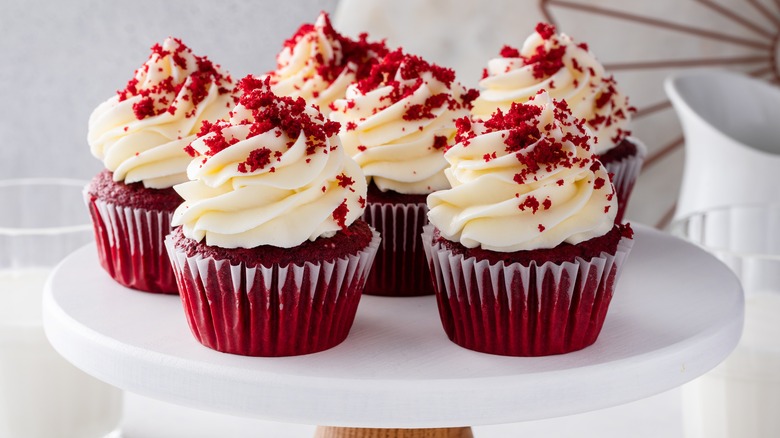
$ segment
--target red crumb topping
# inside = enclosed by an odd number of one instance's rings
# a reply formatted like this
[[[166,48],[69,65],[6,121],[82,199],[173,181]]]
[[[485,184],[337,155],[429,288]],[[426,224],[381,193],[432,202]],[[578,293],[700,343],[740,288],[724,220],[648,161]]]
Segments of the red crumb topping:
[[[346,230],[347,226],[346,225],[346,218],[349,211],[347,204],[347,199],[344,199],[342,203],[333,211],[333,217],[336,222],[342,230]]]
[[[457,131],[455,139],[456,143],[464,143],[464,146],[468,144],[468,140],[476,136],[472,129],[472,124],[471,120],[468,116],[464,116],[455,120],[455,124]]]
[[[560,141],[544,136],[540,131],[538,118],[541,114],[542,108],[532,104],[513,103],[509,110],[505,113],[499,109],[488,120],[484,121],[485,133],[500,131],[508,131],[504,136],[505,152],[514,154],[518,161],[523,164],[523,169],[513,177],[516,183],[523,184],[530,175],[543,168],[548,172],[559,166],[570,167],[577,165],[583,167],[589,164],[591,160],[578,158],[566,152],[562,142],[569,142],[588,151],[591,139],[584,130],[582,121],[574,119],[565,101],[551,100],[554,107],[554,122],[545,126],[544,130],[551,130],[556,126],[570,126]],[[467,118],[459,121],[456,141],[466,142],[475,135]]]
[[[339,186],[343,188],[347,188],[352,186],[355,182],[352,178],[347,175],[342,173],[336,176],[337,181]]]
[[[278,128],[277,137],[283,132],[293,139],[305,135],[308,155],[315,154],[318,150],[327,153],[327,139],[337,134],[341,125],[334,121],[326,121],[320,112],[312,117],[306,111],[306,102],[301,98],[296,99],[275,95],[270,89],[270,77],[261,80],[250,75],[239,81],[238,86],[243,93],[238,102],[252,113],[252,118],[233,123],[224,121],[210,122],[204,121],[198,134],[198,139],[209,148],[204,155],[211,156],[238,142],[237,138],[227,138],[223,135],[225,129],[236,124],[249,125],[249,131],[246,138],[250,138]],[[270,151],[266,152],[262,148],[251,153],[257,153],[254,159],[251,154],[244,166],[249,165],[251,169],[262,168],[270,162]],[[295,141],[290,141],[287,146],[291,148]],[[190,148],[185,150],[190,151],[194,148]]]
[[[594,182],[594,189],[596,189],[596,190],[600,189],[604,186],[606,182],[604,178],[598,177],[597,177]]]
[[[543,232],[546,228],[541,224],[538,224],[538,228],[539,232]]]
[[[252,151],[251,151],[246,161],[238,164],[238,172],[244,173],[253,172],[258,169],[263,169],[266,165],[270,164],[272,151],[267,148],[263,147]]]
[[[357,149],[362,152],[367,150],[367,147],[363,145],[359,145],[358,147],[357,145]]]
[[[540,204],[537,198],[533,196],[527,196],[523,202],[518,205],[518,207],[521,211],[525,211],[526,208],[531,208],[533,215],[539,210]]]
[[[422,83],[422,75],[427,73],[450,88],[455,79],[455,74],[452,69],[441,67],[427,62],[417,56],[405,54],[400,48],[388,53],[379,63],[373,65],[368,76],[358,81],[357,86],[358,91],[365,94],[382,86],[392,86],[392,92],[384,98],[389,99],[389,104],[397,102],[413,93]],[[401,83],[398,78],[408,83]]]
[[[443,136],[437,136],[439,135],[433,137],[433,145],[434,149],[441,149],[446,148],[448,144],[447,137]]]
[[[546,40],[551,38],[556,33],[556,29],[554,25],[548,23],[540,22],[536,25],[535,30],[542,38]]]
[[[504,58],[521,58],[521,56],[518,49],[512,47],[507,45],[504,45],[500,51],[500,56]]]
[[[541,45],[537,47],[532,55],[527,57],[522,56],[517,49],[504,45],[500,52],[500,56],[504,58],[522,58],[524,66],[532,66],[533,76],[538,79],[549,77],[564,67],[562,59],[566,51],[566,47],[560,46],[548,49]],[[556,30],[553,25],[546,23],[538,23],[535,30],[544,40],[550,40],[555,34]],[[483,74],[483,78],[488,77]]]
[[[423,104],[417,104],[409,106],[403,116],[403,119],[409,121],[435,118],[436,116],[432,111],[439,108],[446,104],[454,104],[453,97],[446,93],[440,93],[428,97]]]
[[[470,110],[473,106],[473,101],[479,97],[480,92],[476,89],[467,89],[465,93],[461,97],[464,106]]]
[[[205,57],[196,56],[180,39],[173,38],[177,46],[172,50],[166,50],[159,44],[152,45],[150,57],[145,64],[135,71],[134,77],[127,83],[124,89],[117,91],[118,101],[121,102],[135,96],[143,96],[140,100],[133,105],[133,111],[137,119],[141,120],[145,118],[160,115],[166,113],[175,114],[178,108],[177,101],[190,101],[196,106],[205,99],[212,84],[217,86],[219,94],[228,94],[233,92],[233,83],[229,75],[223,75],[214,64]],[[152,65],[165,59],[169,56],[177,66],[185,70],[194,69],[175,83],[172,75],[155,84],[149,85],[142,84]],[[196,65],[189,66],[183,53],[189,53],[196,61]],[[194,117],[195,111],[186,113],[186,117]]]
[[[336,32],[331,23],[327,13],[321,11],[322,24],[321,28],[314,24],[305,24],[300,27],[293,36],[284,42],[284,50],[292,51],[301,40],[308,39],[318,39],[320,31],[332,45],[334,53],[327,59],[319,53],[311,60],[317,64],[317,74],[329,83],[335,81],[348,67],[356,76],[356,81],[368,76],[374,64],[389,51],[384,41],[376,42],[367,42],[367,33],[359,34],[358,40],[354,40]],[[282,69],[284,65],[278,63],[277,68]],[[271,76],[275,75],[271,72]]]

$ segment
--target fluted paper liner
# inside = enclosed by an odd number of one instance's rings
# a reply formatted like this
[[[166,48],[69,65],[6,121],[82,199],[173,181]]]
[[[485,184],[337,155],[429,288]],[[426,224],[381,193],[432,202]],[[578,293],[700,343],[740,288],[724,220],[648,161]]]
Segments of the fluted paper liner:
[[[426,256],[430,264],[439,311],[444,330],[453,342],[463,347],[481,352],[511,356],[539,356],[565,353],[585,348],[595,342],[601,330],[623,264],[633,244],[633,239],[622,238],[614,255],[604,253],[587,261],[578,257],[575,262],[532,264],[527,267],[517,263],[506,264],[502,261],[492,264],[486,260],[477,261],[474,257],[466,258],[432,242],[433,225],[425,228],[423,239]]]
[[[618,212],[615,219],[615,223],[622,223],[635,183],[641,171],[642,167],[647,151],[645,146],[635,138],[630,137],[627,139],[637,147],[637,153],[632,156],[626,157],[619,161],[615,161],[603,164],[608,173],[612,174],[611,181],[615,187],[618,204]]]
[[[186,317],[194,337],[205,346],[221,352],[250,356],[287,356],[309,354],[334,347],[346,338],[353,323],[364,284],[380,242],[379,234],[373,230],[373,238],[367,247],[358,253],[331,261],[315,261],[296,264],[248,267],[244,264],[232,265],[228,261],[200,255],[190,256],[176,248],[170,236],[165,242],[175,272]]]
[[[172,212],[120,206],[98,199],[94,199],[85,191],[85,199],[91,215],[100,264],[117,282],[127,287],[148,292],[174,294],[178,293],[174,276],[164,246],[164,240],[171,230]]]
[[[425,203],[409,204],[395,204],[369,203],[362,218],[382,235],[382,242],[366,284],[364,294],[386,296],[410,296],[433,295],[433,291],[428,266],[422,246],[421,235],[423,228],[428,222],[427,216],[428,208]]]

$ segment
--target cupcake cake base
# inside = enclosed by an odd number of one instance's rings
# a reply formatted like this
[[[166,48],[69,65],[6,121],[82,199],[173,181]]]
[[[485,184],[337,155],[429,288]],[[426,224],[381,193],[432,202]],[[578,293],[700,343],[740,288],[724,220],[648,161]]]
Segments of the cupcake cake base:
[[[183,200],[172,188],[162,189],[147,189],[140,183],[127,184],[113,181],[112,172],[105,170],[95,177],[85,189],[84,195],[92,220],[100,264],[111,277],[124,286],[142,291],[173,294],[178,293],[174,276],[164,248],[164,240],[171,230],[170,222],[173,211]]]
[[[218,351],[246,356],[285,356],[309,354],[334,347],[345,339],[352,325],[366,278],[380,240],[378,234],[362,221],[358,221],[330,238],[320,238],[289,249],[265,246],[248,249],[228,249],[212,247],[185,237],[179,228],[165,241],[176,275],[187,320],[194,336],[203,345]]]
[[[576,245],[562,244],[553,249],[502,253],[467,248],[443,238],[429,225],[423,236],[427,256],[430,263],[442,325],[449,338],[461,347],[492,354],[514,356],[540,356],[566,353],[584,348],[595,342],[602,328],[621,268],[633,244],[629,227],[616,226],[605,235]]]

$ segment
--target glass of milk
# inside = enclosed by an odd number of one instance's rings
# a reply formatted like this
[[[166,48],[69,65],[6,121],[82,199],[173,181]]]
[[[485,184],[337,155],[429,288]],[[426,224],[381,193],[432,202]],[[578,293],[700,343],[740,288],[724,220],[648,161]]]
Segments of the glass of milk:
[[[109,435],[116,436],[121,414],[122,396],[120,390],[95,379],[66,362],[48,343],[42,325],[42,293],[48,275],[55,265],[71,252],[90,242],[93,237],[88,212],[84,206],[82,192],[85,182],[65,179],[22,179],[0,181],[0,438],[97,438]]]
[[[687,438],[723,438],[730,437],[773,438],[780,437],[780,204],[758,204],[716,208],[692,214],[672,224],[671,233],[691,240],[715,255],[731,268],[740,279],[745,292],[745,323],[742,336],[736,349],[724,362],[710,372],[683,387],[683,417]]]

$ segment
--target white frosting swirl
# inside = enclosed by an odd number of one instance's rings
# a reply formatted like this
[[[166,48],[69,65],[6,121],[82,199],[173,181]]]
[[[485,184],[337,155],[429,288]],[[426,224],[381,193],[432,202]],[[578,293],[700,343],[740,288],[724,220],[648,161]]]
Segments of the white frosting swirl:
[[[345,149],[359,164],[368,178],[382,191],[390,190],[406,194],[426,194],[449,186],[443,171],[447,164],[443,156],[444,148],[453,141],[456,131],[454,120],[469,114],[469,102],[464,102],[465,89],[451,77],[442,78],[442,74],[452,71],[429,65],[418,58],[395,51],[388,55],[381,65],[375,66],[376,70],[382,72],[382,79],[368,88],[363,82],[351,85],[347,90],[346,98],[334,102],[330,118],[342,124],[340,137]],[[395,64],[387,73],[387,63]]]
[[[88,141],[92,154],[103,161],[106,168],[113,172],[114,180],[128,183],[141,182],[148,188],[166,188],[187,180],[186,169],[191,159],[182,149],[192,141],[204,120],[216,120],[226,117],[229,110],[234,104],[232,92],[233,86],[231,79],[205,58],[197,56],[178,39],[167,38],[161,46],[155,45],[148,61],[136,71],[127,88],[98,106],[89,117]]]
[[[586,120],[596,139],[594,153],[601,155],[618,144],[628,133],[627,128],[631,115],[627,97],[617,90],[614,79],[606,74],[603,66],[588,49],[586,45],[575,43],[567,34],[554,34],[555,30],[551,25],[539,24],[536,32],[527,38],[518,54],[508,46],[501,51],[504,56],[489,60],[486,71],[487,75],[479,84],[482,89],[480,96],[474,103],[473,114],[479,118],[487,118],[498,108],[507,111],[513,102],[525,102],[542,90],[547,91],[553,99],[567,101],[574,116]]]
[[[322,12],[314,25],[303,25],[293,37],[285,43],[284,47],[277,57],[277,69],[266,76],[271,78],[272,90],[278,95],[303,98],[310,103],[318,106],[321,112],[326,116],[331,112],[330,104],[337,99],[344,98],[348,86],[357,80],[357,72],[360,68],[357,63],[367,63],[384,54],[386,50],[383,43],[367,43],[364,38],[360,41],[353,41],[339,34],[334,30],[326,13]]]
[[[487,122],[475,122],[471,127],[475,136],[464,138],[447,151],[445,157],[450,164],[446,174],[453,188],[436,192],[428,196],[429,220],[447,240],[459,242],[468,248],[479,247],[489,250],[503,252],[552,248],[563,242],[574,244],[603,235],[612,229],[617,211],[617,201],[606,170],[588,149],[588,133],[577,125],[561,103],[552,101],[545,92],[523,105],[518,104],[505,115],[508,122],[495,124],[496,117]],[[532,117],[519,117],[531,106],[538,115]],[[521,146],[513,147],[506,143],[518,138],[525,139]]]
[[[253,109],[245,107],[248,97],[245,93],[240,104],[232,111],[230,121],[213,125],[208,133],[190,145],[200,156],[192,161],[187,170],[190,182],[177,185],[175,189],[185,201],[174,213],[172,225],[181,225],[185,236],[198,241],[205,238],[208,245],[230,248],[250,248],[266,244],[289,249],[307,240],[331,236],[360,217],[364,209],[367,186],[359,166],[345,154],[334,132],[332,137],[316,142],[303,131],[291,136],[279,123],[256,136],[254,132],[262,122]],[[275,99],[271,105],[276,105],[280,112],[297,112],[298,120],[307,119],[317,125],[324,125],[324,118],[312,107],[307,107],[301,99],[294,108]],[[221,150],[213,148],[220,138],[224,138]],[[257,90],[278,99],[263,88]]]

